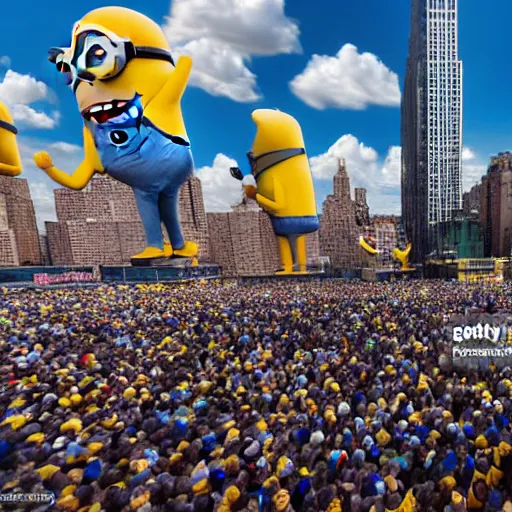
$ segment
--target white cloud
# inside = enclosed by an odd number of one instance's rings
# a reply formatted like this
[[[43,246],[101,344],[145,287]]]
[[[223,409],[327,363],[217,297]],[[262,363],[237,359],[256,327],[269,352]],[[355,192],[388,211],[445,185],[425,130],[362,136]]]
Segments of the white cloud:
[[[314,177],[321,180],[329,180],[333,178],[338,169],[338,160],[345,158],[348,169],[366,169],[376,164],[378,158],[378,154],[373,148],[366,146],[351,134],[347,134],[338,139],[328,150],[326,153],[316,156],[310,158],[311,169]]]
[[[10,57],[6,56],[0,56],[0,67],[2,67],[9,68],[11,65],[11,61]]]
[[[379,159],[379,155],[373,148],[366,146],[350,133],[339,138],[329,149],[326,153],[310,158],[311,169],[315,179],[322,181],[332,180],[338,169],[338,159],[345,159],[348,174],[351,181],[351,188],[358,187],[366,188],[369,206],[372,214],[400,214],[401,205],[400,192],[401,147],[397,146],[391,146],[384,160]]]
[[[60,117],[59,112],[54,112],[50,115],[42,111],[38,111],[30,105],[34,103],[43,101],[50,102],[53,100],[53,93],[49,87],[43,82],[37,80],[31,76],[18,73],[12,70],[8,70],[0,83],[0,98],[10,107],[14,120],[31,127],[42,129],[52,129],[58,124]]]
[[[468,147],[463,147],[462,154],[462,160],[465,161],[473,160],[475,159],[475,155],[473,151]]]
[[[206,38],[192,41],[179,49],[178,54],[186,54],[191,56],[194,62],[189,84],[200,88],[215,96],[224,96],[242,104],[257,101],[261,95],[256,91],[256,76],[245,65],[244,57],[230,50],[228,46],[221,44],[212,46],[211,41]]]
[[[59,141],[61,142],[55,142],[50,144],[49,146],[50,150],[54,150],[59,151],[63,153],[68,154],[76,153],[82,151],[81,147],[77,145],[68,143],[67,142],[63,142]]]
[[[372,53],[359,53],[357,47],[351,44],[345,44],[335,56],[313,55],[303,72],[295,77],[290,83],[290,87],[293,93],[311,107],[321,110],[328,108],[363,110],[369,105],[376,105],[396,107],[400,105],[401,95],[399,85],[398,75],[392,71]]]
[[[37,152],[43,150],[47,150],[50,154],[56,166],[66,172],[71,174],[78,166],[82,160],[83,154],[80,147],[64,142],[54,142],[20,136],[18,141],[23,165],[23,172],[20,177],[28,180],[33,200],[40,232],[45,232],[45,221],[56,221],[54,197],[53,190],[59,186],[52,180],[41,170],[36,167],[33,160],[33,155]]]
[[[397,187],[400,187],[401,177],[401,160],[402,150],[400,146],[391,146],[389,150],[381,170],[382,180],[381,184],[383,188],[389,188],[396,192]]]
[[[232,177],[229,171],[230,167],[237,167],[237,162],[233,159],[219,152],[214,159],[212,166],[206,166],[196,170],[197,177],[201,180],[206,212],[215,212],[230,211],[232,205],[241,201],[243,195],[241,183]]]
[[[300,31],[296,22],[287,17],[284,11],[284,0],[173,0],[170,13],[163,28],[176,54],[190,54],[194,59],[190,83],[216,96],[224,96],[239,102],[253,102],[261,97],[257,90],[256,77],[248,67],[252,56],[271,56],[282,54],[300,53],[302,49],[299,40]]]

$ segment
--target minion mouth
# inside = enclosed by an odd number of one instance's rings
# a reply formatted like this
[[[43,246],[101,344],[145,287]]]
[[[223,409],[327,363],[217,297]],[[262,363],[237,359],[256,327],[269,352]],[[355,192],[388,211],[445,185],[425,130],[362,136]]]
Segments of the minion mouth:
[[[90,106],[83,111],[82,110],[82,115],[86,121],[94,120],[96,123],[101,124],[118,117],[129,110],[130,107],[133,106],[133,102],[124,100],[114,100],[109,102],[99,103]]]

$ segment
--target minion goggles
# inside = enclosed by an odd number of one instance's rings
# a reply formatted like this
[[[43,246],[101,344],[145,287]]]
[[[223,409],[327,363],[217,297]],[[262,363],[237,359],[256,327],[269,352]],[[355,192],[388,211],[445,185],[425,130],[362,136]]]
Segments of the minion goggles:
[[[75,24],[73,31],[73,39],[71,48],[64,48],[54,47],[49,50],[49,61],[56,65],[58,71],[68,74],[69,84],[75,92],[80,82],[92,83],[96,79],[106,81],[114,78],[120,74],[131,60],[137,58],[164,60],[175,66],[173,58],[169,51],[160,48],[141,46],[135,46],[130,40],[122,38],[100,26],[91,24],[83,25]]]
[[[0,129],[4,129],[16,135],[18,132],[17,128],[13,125],[12,124],[5,121],[0,120]]]

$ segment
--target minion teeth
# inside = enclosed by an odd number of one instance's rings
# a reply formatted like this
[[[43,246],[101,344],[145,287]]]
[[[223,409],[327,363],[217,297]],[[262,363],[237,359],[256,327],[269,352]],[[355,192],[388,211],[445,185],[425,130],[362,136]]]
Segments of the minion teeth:
[[[101,124],[108,122],[106,121],[116,122],[118,118],[122,117],[124,121],[129,118],[128,112],[133,105],[133,103],[125,100],[114,100],[111,102],[96,104],[89,107],[82,112],[82,115],[86,121],[94,120],[96,123]]]

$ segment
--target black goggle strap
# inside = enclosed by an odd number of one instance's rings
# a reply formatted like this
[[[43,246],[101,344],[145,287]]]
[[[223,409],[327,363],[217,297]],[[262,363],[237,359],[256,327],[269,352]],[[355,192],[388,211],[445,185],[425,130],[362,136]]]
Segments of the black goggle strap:
[[[248,155],[253,171],[256,180],[263,172],[276,165],[293,157],[305,154],[305,148],[289,148],[291,149],[286,149],[274,151],[262,154],[255,158],[249,153]]]
[[[136,58],[151,59],[169,61],[174,67],[175,65],[174,60],[170,52],[166,50],[160,48],[140,46],[134,46],[130,43],[127,43],[126,48],[126,57],[127,61]]]
[[[5,121],[0,120],[0,129],[4,129],[16,135],[18,132],[17,128],[13,125],[12,124]]]

